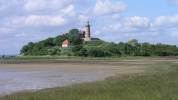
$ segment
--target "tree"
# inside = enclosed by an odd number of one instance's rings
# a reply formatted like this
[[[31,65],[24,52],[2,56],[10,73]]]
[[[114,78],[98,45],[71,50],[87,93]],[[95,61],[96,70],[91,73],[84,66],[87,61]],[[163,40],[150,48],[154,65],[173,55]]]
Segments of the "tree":
[[[66,36],[67,32],[66,34],[60,35],[53,39],[53,44],[56,46],[61,46],[64,40],[68,39],[67,34]]]
[[[74,29],[70,30],[68,34],[68,38],[72,43],[72,45],[78,45],[82,43],[82,41],[80,37],[80,33],[78,29]]]
[[[53,38],[49,38],[43,41],[42,42],[44,47],[51,47],[56,45],[53,43]]]
[[[29,42],[27,45],[23,46],[20,52],[20,54],[27,55],[31,55],[32,53],[33,47],[36,45],[32,42]]]
[[[139,40],[133,39],[131,40],[130,41],[129,39],[128,44],[132,46],[137,46],[139,44],[138,41]]]

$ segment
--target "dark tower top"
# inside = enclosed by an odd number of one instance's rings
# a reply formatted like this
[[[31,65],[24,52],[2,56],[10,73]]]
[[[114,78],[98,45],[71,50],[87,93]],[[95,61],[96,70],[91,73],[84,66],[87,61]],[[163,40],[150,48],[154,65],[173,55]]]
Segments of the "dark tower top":
[[[90,27],[90,22],[88,20],[86,27]]]

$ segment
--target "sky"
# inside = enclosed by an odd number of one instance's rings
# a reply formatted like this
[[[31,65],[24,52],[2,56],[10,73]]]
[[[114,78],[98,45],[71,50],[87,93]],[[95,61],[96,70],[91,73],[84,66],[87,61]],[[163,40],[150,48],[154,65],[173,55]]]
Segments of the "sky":
[[[36,42],[45,39],[49,37],[54,37],[62,34],[67,32],[73,28],[83,29],[87,21],[90,21],[92,28],[92,37],[96,37],[106,41],[115,42],[125,42],[131,39],[136,39],[140,42],[161,43],[174,45],[178,45],[178,0],[0,0],[0,55],[5,54],[18,54],[23,45],[27,44],[29,42]]]

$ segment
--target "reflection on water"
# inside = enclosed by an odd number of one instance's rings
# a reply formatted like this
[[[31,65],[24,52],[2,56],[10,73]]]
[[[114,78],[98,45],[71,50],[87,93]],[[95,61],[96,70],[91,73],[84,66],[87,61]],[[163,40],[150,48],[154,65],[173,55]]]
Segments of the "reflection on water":
[[[93,72],[85,73],[79,72],[81,73],[71,72],[73,71],[69,72],[62,71],[59,69],[55,69],[45,70],[47,69],[41,70],[22,70],[10,68],[0,68],[0,95],[5,95],[11,93],[20,91],[25,90],[32,90],[55,87],[59,86],[70,85],[68,84],[83,82],[94,81],[100,78],[100,79],[104,77],[100,72]]]

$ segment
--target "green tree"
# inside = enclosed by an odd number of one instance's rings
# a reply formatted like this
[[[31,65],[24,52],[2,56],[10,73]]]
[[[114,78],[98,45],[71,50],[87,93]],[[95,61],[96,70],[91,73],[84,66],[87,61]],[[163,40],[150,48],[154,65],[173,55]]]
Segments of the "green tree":
[[[77,45],[82,44],[82,41],[80,37],[80,33],[78,29],[73,29],[69,31],[68,38],[72,43],[72,45]]]
[[[139,44],[138,41],[139,40],[133,39],[131,40],[130,41],[129,39],[128,44],[132,46],[137,46]]]
[[[53,44],[56,46],[62,46],[63,41],[69,38],[68,37],[66,34],[68,33],[61,35],[60,35],[54,38],[53,40]]]
[[[31,55],[32,53],[33,47],[36,45],[32,42],[29,42],[27,45],[23,46],[20,52],[20,54],[27,55]]]

